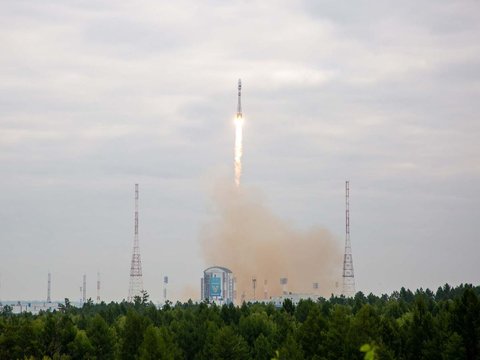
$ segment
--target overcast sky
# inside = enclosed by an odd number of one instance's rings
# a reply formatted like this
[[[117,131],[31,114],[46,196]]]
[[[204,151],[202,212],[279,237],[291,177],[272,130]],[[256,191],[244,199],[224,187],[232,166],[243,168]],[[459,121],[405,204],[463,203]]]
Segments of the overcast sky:
[[[236,81],[241,77],[244,85],[243,104],[245,117],[243,185],[256,189],[274,213],[300,229],[321,225],[335,234],[342,245],[344,229],[344,180],[351,180],[351,234],[357,289],[366,292],[390,292],[403,286],[436,288],[445,283],[480,282],[479,260],[480,170],[480,1],[361,1],[353,3],[333,1],[82,1],[0,1],[0,299],[45,299],[48,270],[53,274],[52,298],[78,300],[83,272],[88,276],[88,296],[95,298],[96,271],[102,272],[102,298],[117,300],[127,297],[133,232],[134,183],[140,183],[140,240],[145,286],[154,301],[160,300],[162,275],[169,275],[172,298],[184,296],[186,287],[199,292],[199,280],[205,267],[198,234],[214,214],[210,194],[219,179],[233,179],[233,119],[236,109]]]

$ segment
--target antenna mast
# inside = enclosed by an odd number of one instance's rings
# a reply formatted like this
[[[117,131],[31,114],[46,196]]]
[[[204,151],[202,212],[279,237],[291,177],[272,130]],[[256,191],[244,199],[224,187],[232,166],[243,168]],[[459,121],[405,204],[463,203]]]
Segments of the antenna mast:
[[[47,298],[47,303],[51,303],[51,274],[49,271],[48,276],[48,281]]]
[[[97,303],[100,303],[100,274],[101,273],[97,272],[97,295],[96,299]]]
[[[139,242],[138,230],[139,226],[138,213],[139,189],[138,184],[135,184],[135,208],[134,231],[134,243],[131,263],[130,278],[129,290],[128,297],[128,301],[132,302],[136,296],[142,296],[143,287],[142,270],[141,259],[140,255]]]
[[[163,290],[164,304],[168,303],[167,302],[167,287],[169,280],[168,276],[164,276],[163,283]]]
[[[353,297],[355,294],[355,284],[353,262],[352,251],[351,247],[350,234],[350,222],[349,199],[349,181],[345,181],[345,202],[346,207],[345,214],[345,228],[346,232],[345,239],[345,248],[343,268],[343,294],[347,297]]]
[[[82,296],[82,303],[85,304],[87,299],[86,290],[86,274],[83,275],[83,279]]]

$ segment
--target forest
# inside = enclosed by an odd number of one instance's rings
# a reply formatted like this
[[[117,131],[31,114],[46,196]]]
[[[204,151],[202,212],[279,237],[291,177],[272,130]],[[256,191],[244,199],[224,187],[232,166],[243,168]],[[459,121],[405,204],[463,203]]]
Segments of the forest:
[[[80,308],[72,306],[67,298],[59,311],[41,313],[35,316],[28,313],[12,314],[11,308],[5,306],[0,316],[0,359],[194,359],[198,360],[217,359],[336,359],[480,359],[480,286],[464,285],[452,287],[447,284],[436,291],[419,289],[414,292],[403,288],[389,295],[378,296],[359,292],[352,298],[333,296],[328,299],[304,300],[295,305],[287,299],[280,308],[264,303],[244,303],[240,306],[229,305],[219,306],[205,302],[168,303],[159,309],[150,301],[147,292],[133,302],[95,304],[90,300]]]

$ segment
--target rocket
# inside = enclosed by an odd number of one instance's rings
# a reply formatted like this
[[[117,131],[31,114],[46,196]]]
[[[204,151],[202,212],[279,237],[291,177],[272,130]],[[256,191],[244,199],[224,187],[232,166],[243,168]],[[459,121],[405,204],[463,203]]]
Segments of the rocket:
[[[241,87],[242,89],[241,79],[239,79],[238,82],[238,96],[237,113],[237,118],[242,118],[243,116],[242,117],[241,100]]]

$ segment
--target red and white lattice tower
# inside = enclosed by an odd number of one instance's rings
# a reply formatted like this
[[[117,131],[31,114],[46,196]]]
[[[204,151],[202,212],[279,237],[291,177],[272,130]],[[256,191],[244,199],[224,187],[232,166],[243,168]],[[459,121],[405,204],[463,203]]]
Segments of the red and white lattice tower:
[[[51,274],[52,273],[48,272],[48,280],[47,297],[47,303],[51,303]]]
[[[83,279],[82,296],[82,304],[85,304],[87,300],[86,289],[86,283],[87,279],[86,274],[83,275]]]
[[[351,297],[355,295],[355,285],[354,272],[352,252],[351,246],[350,235],[350,224],[349,201],[349,181],[346,181],[345,184],[346,197],[345,228],[346,232],[345,239],[345,247],[343,269],[343,294],[347,297]]]
[[[97,272],[97,291],[96,302],[99,303],[100,303],[101,299],[100,301],[100,272]]]
[[[128,295],[128,301],[132,302],[136,296],[142,296],[143,287],[141,259],[140,255],[139,242],[138,230],[139,226],[138,215],[138,207],[139,193],[138,184],[135,184],[135,209],[134,232],[134,243],[131,263],[130,276],[129,290]]]

